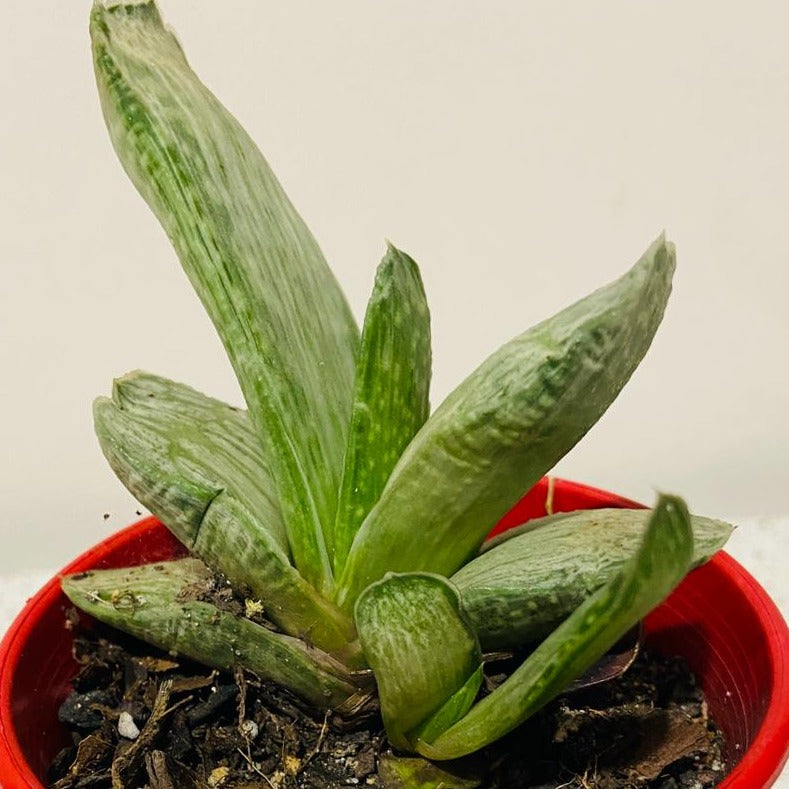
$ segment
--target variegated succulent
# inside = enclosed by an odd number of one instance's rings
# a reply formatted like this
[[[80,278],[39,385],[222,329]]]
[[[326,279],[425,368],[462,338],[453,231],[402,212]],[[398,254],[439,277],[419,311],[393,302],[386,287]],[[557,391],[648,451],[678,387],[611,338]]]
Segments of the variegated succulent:
[[[160,376],[135,371],[115,381],[112,396],[95,402],[95,427],[106,459],[129,490],[187,546],[191,558],[128,569],[97,571],[62,581],[73,603],[99,619],[152,643],[219,668],[244,667],[289,688],[314,707],[348,717],[377,703],[393,748],[441,761],[472,753],[512,730],[574,680],[675,587],[691,567],[708,559],[730,535],[728,524],[689,515],[681,499],[662,495],[653,510],[602,510],[549,516],[484,545],[485,537],[501,516],[585,434],[612,402],[646,352],[662,317],[674,269],[674,247],[660,236],[624,276],[520,335],[495,352],[430,415],[428,397],[431,363],[429,315],[417,263],[390,245],[378,269],[361,334],[323,254],[249,136],[196,77],[153,2],[94,6],[90,26],[101,105],[115,149],[126,171],[162,224],[225,345],[247,404],[245,412]],[[523,663],[496,690],[480,697],[486,651],[531,647]],[[248,616],[223,609],[195,590],[209,589],[218,572],[248,601]]]

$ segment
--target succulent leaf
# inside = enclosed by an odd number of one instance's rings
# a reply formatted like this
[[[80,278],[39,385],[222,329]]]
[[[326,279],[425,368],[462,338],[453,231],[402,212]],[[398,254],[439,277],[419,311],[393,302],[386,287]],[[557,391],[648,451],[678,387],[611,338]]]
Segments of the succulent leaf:
[[[163,25],[154,2],[94,7],[90,27],[96,76],[103,112],[114,147],[127,173],[163,225],[228,352],[256,429],[271,451],[268,458],[295,564],[311,583],[328,595],[333,589],[333,576],[322,530],[333,528],[352,401],[354,360],[359,334],[344,298],[315,241],[249,136],[194,74],[174,36]]]
[[[214,585],[214,576],[204,564],[195,558],[122,569],[98,570],[62,578],[62,588],[73,603],[97,619],[156,646],[220,669],[242,666],[264,678],[280,683],[310,703],[320,708],[338,711],[354,706],[359,698],[369,692],[361,678],[329,655],[294,638],[274,632],[245,618],[222,610],[209,601]]]
[[[474,752],[505,735],[533,714],[596,661],[631,627],[664,599],[685,576],[693,560],[693,533],[686,504],[677,497],[663,495],[659,499],[648,521],[646,532],[637,552],[608,583],[587,599],[544,641],[504,683],[473,707],[466,716],[431,743],[420,740],[416,748],[427,758],[440,760],[457,758]]]
[[[473,372],[439,407],[409,445],[391,475],[376,506],[365,519],[353,543],[336,597],[348,609],[364,588],[388,571],[428,571],[450,576],[472,556],[497,520],[590,429],[618,394],[645,353],[660,322],[670,290],[675,261],[674,247],[661,236],[626,275],[510,341]]]
[[[114,379],[111,399],[98,398],[94,409],[96,432],[103,450],[128,456],[127,463],[144,464],[139,473],[149,480],[138,479],[135,468],[116,469],[125,485],[152,487],[159,481],[162,487],[161,494],[147,493],[146,498],[159,497],[152,510],[190,548],[194,545],[201,514],[213,498],[222,491],[243,502],[256,516],[258,529],[266,532],[266,539],[274,542],[287,558],[289,550],[275,487],[262,446],[246,411],[201,393],[189,386],[158,375],[138,370]],[[184,497],[174,494],[171,502],[165,480],[173,480],[186,491]],[[195,499],[186,506],[182,502],[190,490]],[[156,478],[156,468],[161,469],[161,481]],[[145,456],[146,446],[152,447],[149,456]]]
[[[549,633],[591,594],[606,583],[636,551],[651,515],[649,510],[601,509],[560,514],[530,521],[522,533],[505,533],[485,547],[484,552],[453,575],[451,579],[461,593],[464,607],[485,651],[535,642]],[[694,539],[693,566],[704,563],[725,544],[733,528],[728,523],[698,516],[690,516]]]
[[[430,574],[393,574],[367,588],[356,603],[355,620],[365,657],[376,678],[383,719],[390,742],[397,748],[413,750],[410,733],[433,718],[432,732],[440,722],[448,726],[466,711],[467,690],[480,677],[481,653],[477,639],[463,616],[458,593],[446,579]],[[454,704],[447,704],[460,692]]]
[[[367,308],[356,369],[355,395],[333,545],[334,571],[339,576],[354,537],[363,520],[378,499],[390,474],[401,454],[428,416],[431,359],[429,312],[417,264],[405,253],[390,245],[377,271],[374,289]]]
[[[113,470],[134,496],[166,525],[193,553],[262,600],[266,615],[290,635],[306,637],[327,651],[347,650],[356,637],[351,620],[305,581],[291,564],[277,500],[258,438],[245,412],[208,397],[187,386],[151,374],[135,372],[115,380],[112,399],[99,398],[94,405],[95,428],[101,447]]]

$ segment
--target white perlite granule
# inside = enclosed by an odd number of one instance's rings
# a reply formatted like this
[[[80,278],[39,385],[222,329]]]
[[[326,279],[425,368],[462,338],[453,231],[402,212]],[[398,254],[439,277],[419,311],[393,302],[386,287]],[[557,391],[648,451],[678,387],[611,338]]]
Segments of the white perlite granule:
[[[140,732],[131,715],[127,712],[121,712],[118,719],[118,731],[121,736],[127,739],[134,740],[139,736]]]

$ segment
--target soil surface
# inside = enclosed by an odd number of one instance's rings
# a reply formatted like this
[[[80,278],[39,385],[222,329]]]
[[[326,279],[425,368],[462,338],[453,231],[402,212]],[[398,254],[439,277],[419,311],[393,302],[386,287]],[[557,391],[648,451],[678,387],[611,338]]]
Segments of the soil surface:
[[[287,692],[248,673],[224,674],[174,658],[102,627],[77,636],[74,653],[81,667],[71,696],[63,703],[58,717],[69,728],[74,744],[60,752],[50,768],[50,786],[59,789],[87,787],[121,789],[332,789],[351,786],[386,787],[379,773],[386,774],[387,742],[377,715],[351,726],[332,716],[315,717]],[[623,677],[595,688],[560,697],[499,744],[477,757],[449,766],[461,778],[444,780],[443,788],[480,786],[489,789],[705,789],[723,780],[722,737],[708,718],[703,697],[683,661],[642,654]],[[488,690],[504,679],[510,665],[492,663],[485,683]],[[404,786],[429,786],[413,780]]]

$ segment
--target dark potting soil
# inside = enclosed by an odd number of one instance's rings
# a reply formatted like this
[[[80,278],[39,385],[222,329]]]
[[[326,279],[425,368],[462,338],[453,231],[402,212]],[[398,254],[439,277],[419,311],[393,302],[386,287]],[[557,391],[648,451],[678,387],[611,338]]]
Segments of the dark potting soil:
[[[50,768],[51,788],[74,789],[85,787],[124,789],[329,789],[352,786],[385,787],[377,768],[387,757],[387,742],[377,715],[351,726],[334,717],[315,717],[287,692],[248,673],[224,674],[167,655],[102,628],[76,637],[75,654],[80,666],[72,694],[62,705],[59,718],[70,730],[74,744],[59,753]],[[479,786],[496,789],[708,789],[724,778],[721,735],[707,716],[705,701],[683,661],[642,654],[623,677],[595,688],[558,698],[494,748],[451,766],[451,770],[477,781],[446,780],[443,788]],[[506,664],[492,664],[486,684],[489,688],[501,680]]]

